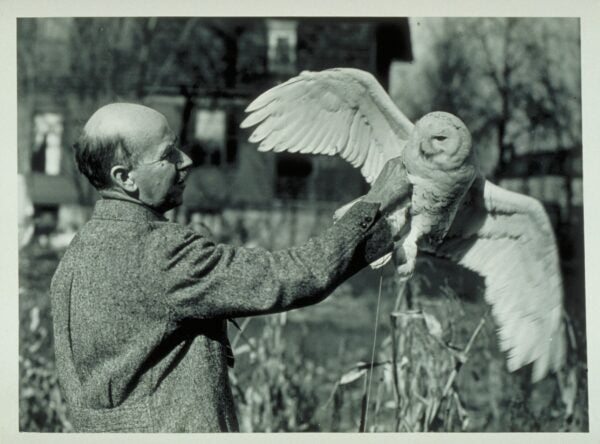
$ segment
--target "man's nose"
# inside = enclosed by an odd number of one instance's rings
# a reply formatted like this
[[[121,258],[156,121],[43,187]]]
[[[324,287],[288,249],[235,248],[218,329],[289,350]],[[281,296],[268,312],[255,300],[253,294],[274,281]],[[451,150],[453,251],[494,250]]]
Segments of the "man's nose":
[[[180,150],[180,161],[179,161],[177,166],[179,170],[184,170],[192,166],[193,163],[189,156],[184,153],[184,152]]]

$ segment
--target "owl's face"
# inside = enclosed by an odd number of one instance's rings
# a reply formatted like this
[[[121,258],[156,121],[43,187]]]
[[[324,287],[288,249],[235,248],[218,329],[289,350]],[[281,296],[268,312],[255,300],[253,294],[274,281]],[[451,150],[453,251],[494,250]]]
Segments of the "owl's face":
[[[461,167],[465,162],[474,163],[474,154],[471,148],[472,142],[470,133],[463,122],[457,116],[444,112],[432,112],[421,118],[416,124],[407,148],[411,151],[410,156],[416,158],[434,168],[441,170],[451,170]]]

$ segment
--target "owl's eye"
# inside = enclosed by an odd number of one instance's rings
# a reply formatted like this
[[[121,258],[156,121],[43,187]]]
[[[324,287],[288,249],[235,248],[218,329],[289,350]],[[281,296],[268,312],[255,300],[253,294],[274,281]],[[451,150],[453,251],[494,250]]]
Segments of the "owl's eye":
[[[445,136],[440,135],[436,136],[433,136],[433,139],[439,141],[443,141],[447,139],[447,137]]]

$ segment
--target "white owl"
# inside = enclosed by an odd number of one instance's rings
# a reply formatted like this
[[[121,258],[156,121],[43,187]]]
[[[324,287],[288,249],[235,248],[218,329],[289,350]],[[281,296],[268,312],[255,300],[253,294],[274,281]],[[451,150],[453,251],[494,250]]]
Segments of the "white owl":
[[[565,360],[565,344],[563,320],[563,290],[556,243],[549,219],[541,203],[533,198],[503,189],[486,180],[480,171],[469,131],[461,120],[448,113],[436,112],[428,114],[414,124],[395,106],[385,91],[371,74],[355,69],[338,68],[319,72],[305,72],[265,92],[247,107],[248,116],[241,127],[257,126],[249,138],[250,142],[259,142],[259,151],[294,152],[310,154],[339,155],[361,171],[367,182],[372,183],[389,159],[401,157],[412,187],[410,229],[394,250],[401,277],[408,278],[413,272],[418,252],[432,254],[452,260],[480,274],[486,281],[485,299],[492,307],[492,313],[497,323],[501,349],[508,352],[508,368],[512,371],[533,362],[532,380],[539,381],[550,371],[557,371]],[[406,209],[398,209],[395,217],[403,221]],[[336,212],[337,218],[351,206],[352,202]],[[372,265],[381,266],[390,259],[389,255]]]

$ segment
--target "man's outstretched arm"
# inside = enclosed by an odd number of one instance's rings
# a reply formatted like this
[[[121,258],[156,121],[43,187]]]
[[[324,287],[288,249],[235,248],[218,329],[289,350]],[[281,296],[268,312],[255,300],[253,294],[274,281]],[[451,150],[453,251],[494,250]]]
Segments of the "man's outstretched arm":
[[[401,172],[387,168],[372,188],[371,192],[355,205],[333,226],[301,246],[273,252],[260,248],[247,248],[213,243],[210,239],[199,235],[186,228],[167,224],[158,224],[147,251],[161,252],[157,257],[148,256],[148,261],[158,261],[148,269],[161,270],[156,276],[157,284],[163,286],[166,302],[174,319],[196,318],[200,319],[238,317],[283,311],[316,303],[324,299],[342,282],[371,262],[390,251],[398,230],[390,226],[383,215],[396,205],[408,199],[409,191]],[[393,179],[396,187],[390,191],[385,184]]]

